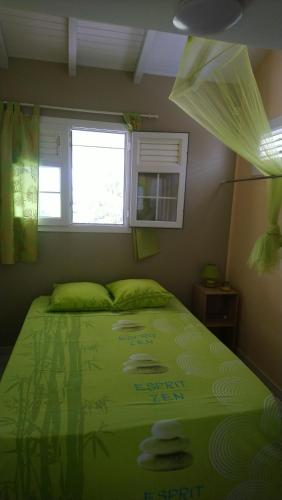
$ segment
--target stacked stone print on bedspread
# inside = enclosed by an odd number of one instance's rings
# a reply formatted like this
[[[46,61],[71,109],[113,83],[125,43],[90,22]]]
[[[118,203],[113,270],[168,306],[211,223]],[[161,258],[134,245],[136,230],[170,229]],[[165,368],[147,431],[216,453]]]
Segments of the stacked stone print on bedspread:
[[[174,298],[165,307],[124,312],[79,312],[73,313],[47,312],[49,297],[40,297],[32,304],[1,383],[0,400],[0,498],[12,500],[94,500],[156,500],[160,499],[241,500],[277,500],[282,498],[280,420],[275,400],[268,390],[241,361],[218,340]]]

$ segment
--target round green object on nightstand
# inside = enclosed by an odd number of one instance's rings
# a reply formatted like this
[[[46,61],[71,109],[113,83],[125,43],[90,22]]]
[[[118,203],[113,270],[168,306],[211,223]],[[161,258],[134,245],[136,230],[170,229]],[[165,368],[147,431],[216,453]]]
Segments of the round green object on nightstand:
[[[206,287],[214,287],[218,284],[220,277],[219,271],[216,265],[208,263],[209,264],[205,264],[201,271],[201,276],[203,283]]]

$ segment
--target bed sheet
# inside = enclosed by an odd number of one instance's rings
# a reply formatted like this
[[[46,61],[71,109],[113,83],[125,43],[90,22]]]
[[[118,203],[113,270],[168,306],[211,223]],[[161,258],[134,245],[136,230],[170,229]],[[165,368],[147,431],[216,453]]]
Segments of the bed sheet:
[[[166,307],[118,313],[47,313],[48,297],[40,297],[33,302],[25,321],[0,385],[0,500],[186,500],[190,499],[211,500],[277,500],[282,498],[281,471],[281,421],[275,399],[269,391],[243,363],[209,331],[174,297]]]

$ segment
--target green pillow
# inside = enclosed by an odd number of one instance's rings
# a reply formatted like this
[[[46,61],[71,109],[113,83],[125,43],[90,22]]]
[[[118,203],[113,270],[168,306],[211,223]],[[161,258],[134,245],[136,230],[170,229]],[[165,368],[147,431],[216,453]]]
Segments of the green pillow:
[[[113,282],[107,285],[106,286],[113,298],[113,310],[117,311],[165,306],[172,296],[171,294],[155,281],[150,279],[127,279]]]
[[[88,282],[78,282],[74,283],[56,284],[49,303],[48,311],[87,311],[108,310],[112,310],[112,301],[106,288],[99,284]]]

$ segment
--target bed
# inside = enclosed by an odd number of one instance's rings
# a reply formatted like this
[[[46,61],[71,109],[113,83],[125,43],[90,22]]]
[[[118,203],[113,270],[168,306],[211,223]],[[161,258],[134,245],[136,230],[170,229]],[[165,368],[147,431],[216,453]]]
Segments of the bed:
[[[174,297],[165,307],[122,312],[47,313],[48,297],[43,296],[35,300],[31,306],[1,382],[0,403],[0,500],[186,500],[190,499],[211,500],[277,500],[282,498],[281,473],[281,422],[275,399],[269,391],[243,363],[209,331]]]

